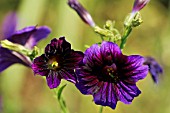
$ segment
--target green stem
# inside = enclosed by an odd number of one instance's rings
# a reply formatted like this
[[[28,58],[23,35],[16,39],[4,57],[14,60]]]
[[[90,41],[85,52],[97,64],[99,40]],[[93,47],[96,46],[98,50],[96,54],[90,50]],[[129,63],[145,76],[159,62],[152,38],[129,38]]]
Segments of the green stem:
[[[58,100],[59,102],[60,107],[63,113],[69,113],[68,108],[67,110],[65,102],[63,98],[62,96],[60,100]]]
[[[105,37],[114,37],[113,33],[111,33],[113,32],[107,29],[103,29],[98,26],[94,26],[96,27],[93,27],[94,31],[101,36],[101,39],[103,42],[104,38]]]
[[[23,46],[19,44],[13,43],[7,40],[4,40],[0,41],[1,46],[8,49],[13,51],[18,52],[26,56],[32,51],[30,50],[29,50]]]
[[[100,106],[100,108],[99,113],[102,113],[103,111],[103,106]]]
[[[25,56],[29,57],[32,62],[34,58],[38,55],[39,51],[39,50],[35,45],[33,49],[33,50],[28,49],[24,46],[16,43],[14,43],[8,40],[2,40],[1,42],[0,40],[0,45],[4,48],[9,49],[9,50],[17,52]]]
[[[101,35],[101,40],[104,41],[104,37],[102,36]]]
[[[55,96],[60,106],[61,110],[62,113],[70,113],[66,106],[64,99],[60,93],[60,98],[56,97],[57,94],[58,96],[58,90],[57,92],[55,88],[54,90]]]
[[[103,29],[97,26],[95,26],[94,29],[95,32],[99,34],[107,37],[110,37],[114,36],[112,32],[106,29]]]
[[[121,42],[120,47],[122,51],[123,49],[124,48],[128,37],[132,30],[132,27],[126,27],[122,37],[121,40]]]

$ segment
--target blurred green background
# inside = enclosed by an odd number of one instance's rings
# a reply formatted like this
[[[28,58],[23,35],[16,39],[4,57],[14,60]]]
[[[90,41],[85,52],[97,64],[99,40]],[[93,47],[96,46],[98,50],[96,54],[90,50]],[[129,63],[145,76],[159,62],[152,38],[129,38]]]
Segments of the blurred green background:
[[[170,0],[152,0],[141,12],[144,23],[139,27],[135,28],[131,34],[126,47],[124,50],[124,54],[130,55],[131,54],[140,54],[146,56],[152,56],[158,60],[164,68],[164,74],[161,76],[159,85],[155,85],[152,80],[150,74],[143,80],[137,83],[142,92],[130,105],[126,105],[120,102],[119,101],[115,110],[105,106],[103,113],[170,113],[170,69],[169,71],[170,65]],[[45,45],[49,43],[51,39],[60,37],[61,36],[65,36],[67,40],[71,43],[74,49],[83,51],[86,49],[83,45],[91,45],[100,40],[100,37],[94,33],[92,29],[87,25],[83,23],[76,13],[71,9],[69,7],[66,0],[0,0],[0,25],[1,25],[6,14],[11,11],[16,11],[19,19],[18,25],[18,29],[32,25],[48,25],[52,30],[52,32],[48,38],[40,42],[38,46],[44,49]],[[34,76],[32,70],[20,65],[15,64],[0,74],[0,93],[2,104],[2,109],[1,113],[61,113],[60,108],[54,97],[54,91],[49,89],[44,79],[40,76]],[[116,21],[116,26],[120,31],[122,27],[124,19],[129,12],[130,14],[134,0],[79,0],[91,14],[95,22],[102,27],[106,20],[110,19]],[[87,96],[83,95],[76,89],[74,85],[66,81],[62,80],[62,84],[68,84],[63,93],[65,99],[68,107],[71,113],[98,113],[99,107],[92,102],[92,96]]]

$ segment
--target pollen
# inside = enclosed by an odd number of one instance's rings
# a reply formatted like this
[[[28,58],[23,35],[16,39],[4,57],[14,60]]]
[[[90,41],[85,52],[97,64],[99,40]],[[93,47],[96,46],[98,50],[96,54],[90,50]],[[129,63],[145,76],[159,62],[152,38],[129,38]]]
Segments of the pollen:
[[[53,68],[56,67],[58,67],[58,63],[59,62],[55,61],[51,64]]]

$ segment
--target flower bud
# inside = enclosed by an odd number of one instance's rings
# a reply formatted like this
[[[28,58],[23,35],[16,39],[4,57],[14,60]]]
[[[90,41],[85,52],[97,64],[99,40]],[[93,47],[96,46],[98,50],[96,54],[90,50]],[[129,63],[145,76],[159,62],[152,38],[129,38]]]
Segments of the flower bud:
[[[145,5],[149,3],[150,0],[135,0],[133,7],[132,13],[133,12],[137,12],[141,10]]]
[[[154,82],[157,83],[158,83],[159,79],[159,76],[163,73],[163,69],[160,65],[154,58],[150,57],[145,57],[145,61],[144,64],[149,66],[149,71],[151,75]]]
[[[77,12],[77,13],[83,21],[92,27],[96,26],[95,25],[95,24],[91,16],[83,6],[76,0],[69,0],[68,3],[69,6]]]

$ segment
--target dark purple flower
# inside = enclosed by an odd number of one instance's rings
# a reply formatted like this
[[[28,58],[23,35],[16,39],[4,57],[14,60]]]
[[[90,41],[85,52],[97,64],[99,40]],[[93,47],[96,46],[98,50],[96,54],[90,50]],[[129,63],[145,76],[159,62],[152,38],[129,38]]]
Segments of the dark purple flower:
[[[135,0],[133,7],[132,12],[137,12],[141,10],[145,5],[149,3],[150,0]]]
[[[68,3],[69,6],[77,12],[77,13],[83,21],[92,27],[96,26],[95,25],[95,24],[91,16],[81,4],[76,0],[69,0]]]
[[[3,38],[8,40],[14,43],[20,44],[24,46],[29,49],[32,49],[37,43],[38,42],[44,38],[46,38],[49,34],[51,32],[49,28],[45,26],[40,27],[32,26],[26,27],[21,30],[16,31],[16,17],[14,13],[10,14],[5,21],[3,28],[4,30],[4,36]],[[31,66],[31,62],[29,58],[28,57],[16,52],[12,51],[9,50],[0,46],[0,72],[1,72],[10,66],[15,63],[19,63],[29,67]],[[10,27],[11,24],[11,29]],[[8,23],[7,21],[8,19]]]
[[[104,106],[110,106],[113,110],[116,106],[118,100],[126,104],[130,104],[134,98],[135,97],[139,95],[141,93],[139,89],[137,88],[136,83],[139,80],[145,78],[148,72],[148,66],[144,65],[143,66],[144,58],[138,55],[133,55],[129,56],[123,55],[120,49],[115,43],[103,41],[101,45],[95,44],[86,50],[84,55],[83,62],[80,68],[76,70],[76,71],[78,82],[76,85],[79,90],[84,94],[89,94],[93,95],[94,101],[96,104]]]
[[[78,65],[83,58],[84,54],[83,53],[79,51],[75,51],[71,49],[71,44],[66,41],[65,38],[66,37],[62,37],[58,39],[53,39],[50,44],[47,45],[45,49],[45,54],[43,54],[40,56],[34,59],[33,63],[32,68],[35,74],[40,74],[38,75],[46,76],[47,81],[48,85],[51,89],[55,88],[59,85],[62,78],[72,82],[75,83],[76,81],[75,75],[74,72],[75,68],[78,68]]]
[[[149,71],[151,75],[154,82],[157,83],[158,83],[159,79],[159,75],[163,73],[163,70],[159,63],[153,58],[151,57],[145,57],[145,61],[144,64],[149,66]]]

